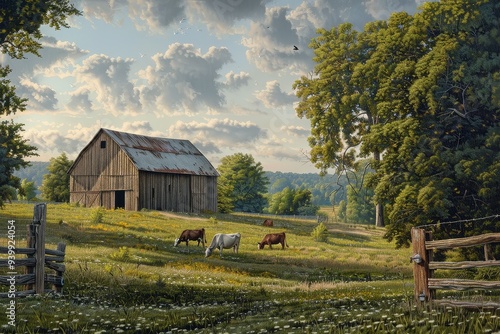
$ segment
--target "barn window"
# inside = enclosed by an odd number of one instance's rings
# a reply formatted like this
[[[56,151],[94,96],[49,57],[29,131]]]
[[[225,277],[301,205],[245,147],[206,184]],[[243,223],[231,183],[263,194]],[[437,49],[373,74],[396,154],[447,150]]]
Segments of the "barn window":
[[[106,148],[106,141],[104,140],[103,139],[100,143],[100,147],[102,148]]]

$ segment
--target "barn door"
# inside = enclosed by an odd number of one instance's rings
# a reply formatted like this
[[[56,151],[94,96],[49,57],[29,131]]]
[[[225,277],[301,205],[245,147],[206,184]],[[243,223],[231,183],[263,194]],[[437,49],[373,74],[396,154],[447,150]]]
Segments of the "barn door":
[[[119,191],[115,191],[115,209],[120,208],[125,208],[125,191],[123,190],[117,190]]]

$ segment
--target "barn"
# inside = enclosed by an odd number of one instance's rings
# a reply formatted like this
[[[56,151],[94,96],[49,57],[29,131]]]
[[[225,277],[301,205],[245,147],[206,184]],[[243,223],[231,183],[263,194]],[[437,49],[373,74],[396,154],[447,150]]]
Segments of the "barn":
[[[219,174],[207,159],[190,141],[146,136],[105,129],[100,129],[91,141],[80,153],[68,171],[70,178],[70,202],[87,207],[121,208],[134,211],[143,209],[150,209],[166,211],[199,213],[217,211],[217,178]]]

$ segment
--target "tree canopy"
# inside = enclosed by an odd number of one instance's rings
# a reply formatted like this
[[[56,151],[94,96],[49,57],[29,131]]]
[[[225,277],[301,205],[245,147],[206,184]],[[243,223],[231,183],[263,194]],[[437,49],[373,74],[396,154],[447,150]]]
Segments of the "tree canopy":
[[[261,212],[268,203],[264,195],[267,191],[268,180],[265,176],[261,162],[255,162],[254,158],[248,154],[237,153],[222,158],[221,163],[218,168],[220,175],[218,179],[218,210],[221,212],[228,212],[232,211],[243,212]]]
[[[41,47],[40,40],[42,36],[40,29],[41,25],[48,25],[56,29],[63,27],[68,27],[67,20],[70,16],[81,13],[67,0],[13,0],[0,2],[0,47],[1,53],[20,60],[26,52],[38,55],[38,51]],[[2,206],[5,200],[10,200],[15,189],[20,188],[20,179],[14,176],[13,172],[30,164],[24,159],[36,155],[36,148],[22,137],[23,125],[4,118],[25,110],[27,99],[17,96],[15,88],[7,78],[11,70],[8,66],[0,66],[0,117],[4,119],[0,120],[0,206]]]
[[[450,220],[481,217],[497,214],[500,203],[500,167],[499,90],[500,64],[499,47],[500,3],[493,1],[443,0],[439,2],[425,2],[419,13],[412,16],[404,13],[393,14],[387,21],[378,21],[367,24],[362,32],[353,31],[351,24],[343,24],[330,30],[320,29],[319,34],[310,44],[315,53],[316,69],[310,77],[303,77],[293,85],[300,100],[297,110],[298,116],[310,119],[312,128],[309,140],[311,147],[311,159],[323,172],[332,167],[340,169],[353,168],[363,158],[371,156],[371,168],[375,171],[367,180],[374,192],[376,202],[384,206],[388,240],[396,240],[397,247],[407,245],[410,239],[410,227]]]
[[[61,202],[69,202],[70,195],[69,184],[70,177],[67,173],[74,161],[69,160],[64,152],[59,157],[51,158],[48,168],[47,166],[48,173],[44,175],[42,185],[40,188],[42,198],[50,201]]]

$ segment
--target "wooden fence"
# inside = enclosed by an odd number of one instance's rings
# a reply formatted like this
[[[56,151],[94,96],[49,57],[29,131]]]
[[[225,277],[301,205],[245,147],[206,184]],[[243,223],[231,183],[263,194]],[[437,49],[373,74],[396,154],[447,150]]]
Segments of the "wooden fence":
[[[465,307],[500,308],[500,304],[491,302],[485,303],[475,303],[464,301],[435,300],[436,293],[436,289],[455,290],[494,289],[500,289],[500,281],[490,281],[442,278],[444,279],[433,278],[435,270],[441,269],[452,270],[500,266],[500,261],[489,259],[488,244],[495,242],[500,242],[500,233],[490,233],[476,236],[460,238],[440,240],[432,240],[432,232],[419,228],[412,228],[411,233],[413,255],[410,260],[414,263],[413,269],[414,277],[414,295],[416,300],[421,302],[428,301],[438,304],[446,304]],[[443,262],[433,261],[433,250],[479,246],[483,244],[485,252],[485,261],[477,261]]]
[[[66,247],[64,243],[59,243],[56,250],[45,249],[46,208],[46,204],[35,204],[33,220],[31,224],[27,226],[27,248],[18,248],[16,239],[17,235],[16,227],[13,220],[8,222],[7,247],[0,247],[0,257],[4,254],[6,254],[5,258],[0,259],[0,268],[7,268],[7,275],[0,275],[0,284],[9,286],[9,292],[4,293],[0,293],[0,297],[10,297],[14,294],[19,297],[35,294],[40,294],[53,291],[62,293],[64,282],[63,276],[65,269],[64,260]],[[18,272],[18,267],[24,267],[24,275]],[[23,290],[16,288],[19,286],[24,286]],[[47,274],[46,268],[53,271]],[[46,287],[52,285],[52,289]]]

